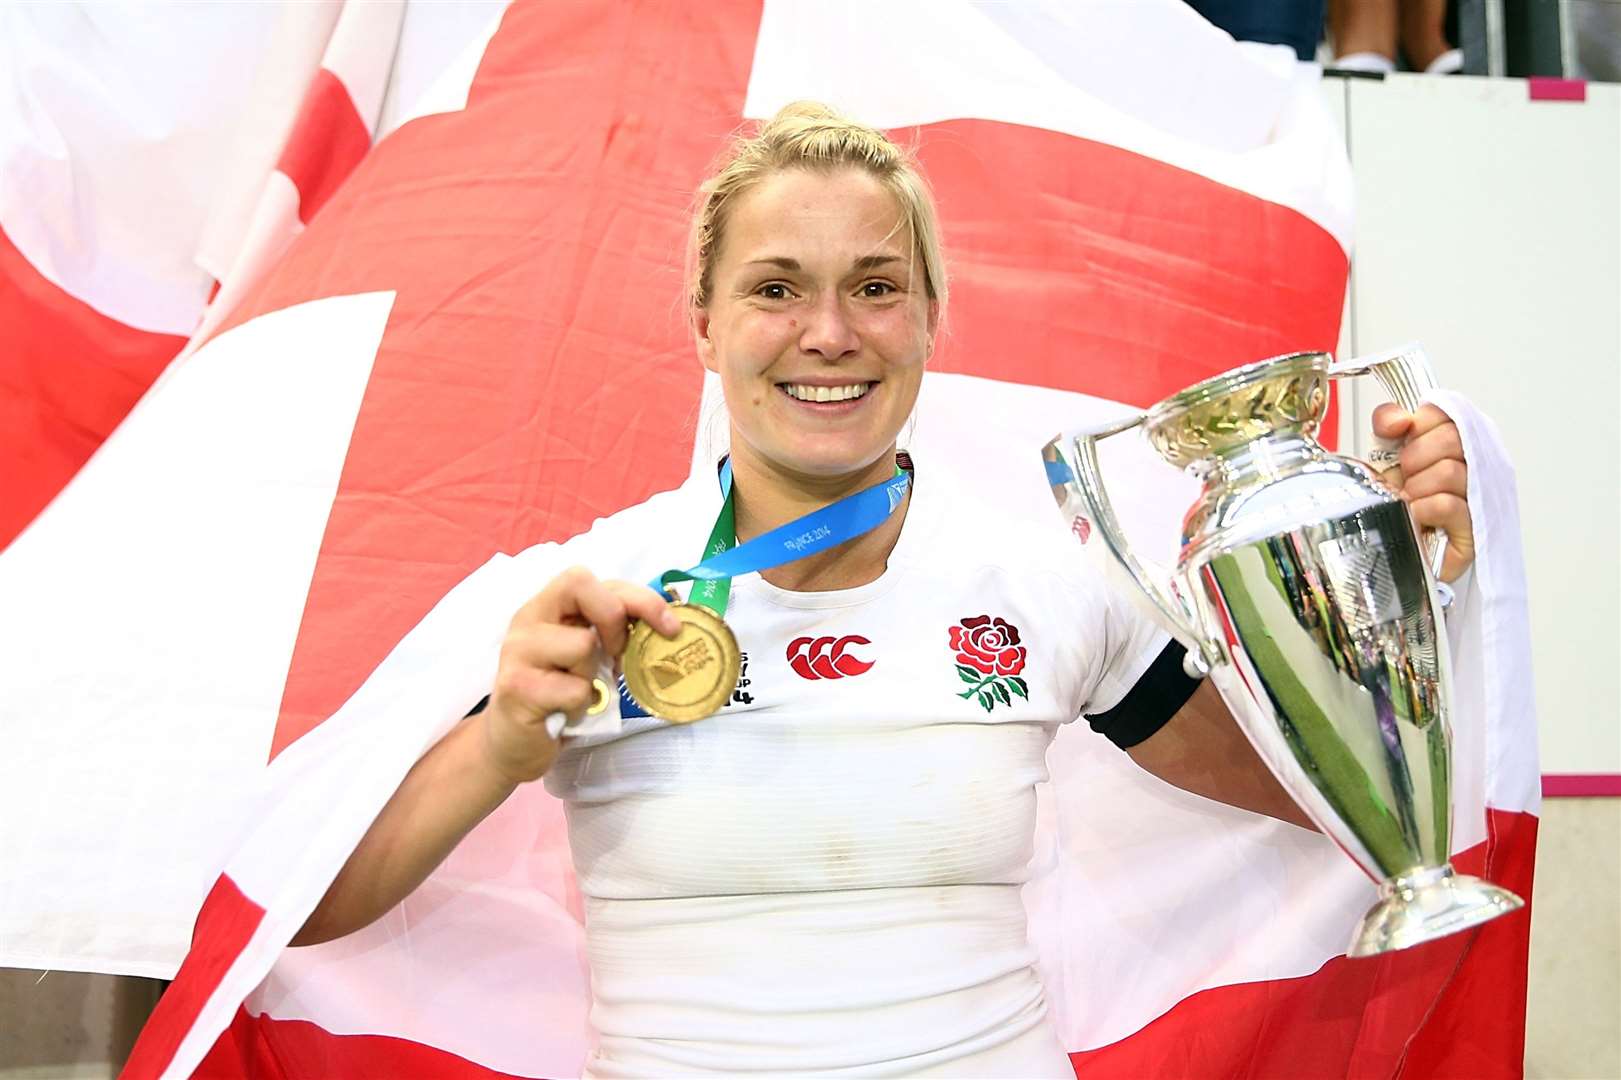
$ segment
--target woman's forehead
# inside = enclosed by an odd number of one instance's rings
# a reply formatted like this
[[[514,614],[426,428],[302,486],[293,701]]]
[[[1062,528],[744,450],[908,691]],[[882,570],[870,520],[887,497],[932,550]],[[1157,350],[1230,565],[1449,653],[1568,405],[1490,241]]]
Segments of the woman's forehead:
[[[843,169],[825,173],[793,168],[772,174],[740,196],[732,209],[721,259],[735,265],[764,260],[793,260],[801,265],[833,259],[847,262],[889,256],[907,258],[910,253],[903,216],[895,196],[876,178],[858,169]]]

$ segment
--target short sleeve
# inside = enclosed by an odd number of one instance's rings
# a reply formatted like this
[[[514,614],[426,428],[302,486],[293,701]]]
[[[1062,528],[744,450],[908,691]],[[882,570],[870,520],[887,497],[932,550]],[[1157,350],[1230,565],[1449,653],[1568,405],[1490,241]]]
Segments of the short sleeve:
[[[1179,642],[1169,638],[1165,645],[1120,701],[1105,712],[1086,714],[1090,727],[1122,749],[1128,749],[1144,741],[1157,732],[1180,710],[1198,687],[1200,681],[1187,675],[1183,665],[1186,650]]]
[[[1072,717],[1086,717],[1090,726],[1122,748],[1133,746],[1154,734],[1182,707],[1199,684],[1183,671],[1184,648],[1129,599],[1086,570],[1083,563],[1066,584],[1072,608],[1069,625],[1080,629],[1071,645],[1078,666],[1069,704]]]

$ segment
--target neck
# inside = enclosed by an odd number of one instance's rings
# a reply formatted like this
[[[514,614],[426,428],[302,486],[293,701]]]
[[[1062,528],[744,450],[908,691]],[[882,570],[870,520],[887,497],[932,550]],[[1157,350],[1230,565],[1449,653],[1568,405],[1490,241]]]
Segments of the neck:
[[[895,469],[893,448],[870,465],[850,474],[834,477],[810,477],[788,472],[745,451],[732,456],[733,483],[737,538],[741,543],[890,478]],[[863,535],[838,546],[762,572],[762,577],[774,586],[791,591],[828,591],[858,587],[882,576],[899,535],[910,500],[910,490],[904,503],[882,523]]]

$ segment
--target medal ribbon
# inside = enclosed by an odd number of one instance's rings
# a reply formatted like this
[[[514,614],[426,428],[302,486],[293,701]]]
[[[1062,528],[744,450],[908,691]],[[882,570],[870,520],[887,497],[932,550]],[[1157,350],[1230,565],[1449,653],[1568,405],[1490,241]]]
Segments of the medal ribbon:
[[[654,589],[665,593],[671,584],[683,581],[695,582],[687,602],[704,607],[723,617],[729,600],[731,578],[746,573],[765,570],[821,552],[867,533],[887,519],[904,499],[911,482],[911,473],[898,466],[894,477],[803,516],[740,545],[736,543],[734,495],[730,461],[723,463],[719,481],[726,498],[704,549],[702,561],[687,570],[671,569],[650,584]]]

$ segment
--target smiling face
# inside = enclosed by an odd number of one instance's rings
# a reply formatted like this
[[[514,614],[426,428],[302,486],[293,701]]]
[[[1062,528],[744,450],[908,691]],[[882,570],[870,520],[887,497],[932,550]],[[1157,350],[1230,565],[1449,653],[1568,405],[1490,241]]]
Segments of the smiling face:
[[[878,179],[855,167],[825,172],[794,168],[775,172],[736,198],[729,210],[724,239],[713,268],[713,294],[696,319],[698,350],[705,367],[719,374],[732,424],[733,461],[791,482],[821,483],[887,472],[895,441],[915,402],[936,321],[936,306],[927,296],[924,267],[916,256],[896,200]]]

